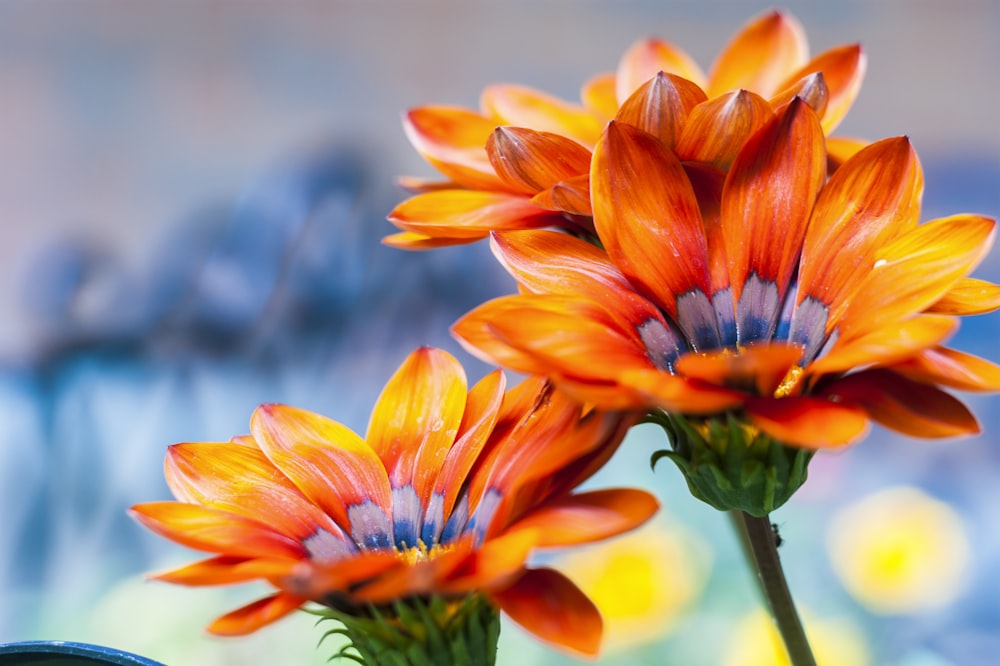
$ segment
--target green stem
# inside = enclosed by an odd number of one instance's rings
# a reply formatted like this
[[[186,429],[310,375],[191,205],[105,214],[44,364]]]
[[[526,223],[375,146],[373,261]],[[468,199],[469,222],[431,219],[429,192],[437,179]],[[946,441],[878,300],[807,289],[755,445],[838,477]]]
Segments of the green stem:
[[[751,555],[749,560],[753,565],[762,589],[787,650],[792,666],[817,666],[797,612],[781,566],[774,533],[768,516],[758,517],[742,512],[742,531]]]

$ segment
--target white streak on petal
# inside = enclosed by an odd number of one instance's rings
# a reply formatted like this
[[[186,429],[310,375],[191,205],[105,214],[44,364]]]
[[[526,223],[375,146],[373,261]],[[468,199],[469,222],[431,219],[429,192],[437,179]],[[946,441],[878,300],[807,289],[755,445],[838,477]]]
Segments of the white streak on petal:
[[[761,341],[768,341],[772,339],[775,332],[780,306],[777,287],[774,282],[763,280],[753,273],[745,282],[741,296],[737,305],[737,323],[738,343],[745,344]]]
[[[388,517],[379,506],[370,500],[348,507],[348,516],[351,527],[351,535],[357,545],[363,550],[372,550],[391,549],[393,544],[392,527]]]
[[[799,305],[792,316],[790,328],[789,341],[801,345],[805,348],[804,362],[808,362],[815,358],[826,339],[826,328],[829,314],[827,306],[823,303],[811,297],[807,297]]]
[[[693,351],[705,351],[719,348],[721,344],[721,337],[719,331],[716,309],[705,293],[699,290],[693,290],[681,295],[677,299],[677,320],[678,326],[687,338]]]
[[[316,532],[304,539],[303,544],[313,561],[323,564],[333,562],[343,558],[356,551],[353,544],[350,544],[340,537],[335,535],[324,529],[318,528]]]
[[[423,507],[412,485],[408,485],[392,489],[393,525],[394,542],[397,548],[411,548],[416,546],[420,535],[420,529],[423,517]]]
[[[641,340],[646,349],[646,354],[655,367],[661,370],[672,371],[673,364],[681,353],[680,342],[680,336],[672,330],[667,328],[658,320],[650,318],[636,328]]]

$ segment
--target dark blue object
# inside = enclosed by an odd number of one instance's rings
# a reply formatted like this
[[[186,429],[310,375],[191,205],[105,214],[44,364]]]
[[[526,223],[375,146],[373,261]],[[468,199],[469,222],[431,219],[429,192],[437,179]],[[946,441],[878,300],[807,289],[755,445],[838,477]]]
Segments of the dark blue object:
[[[159,662],[109,647],[64,641],[33,641],[4,644],[0,644],[0,666],[18,666],[22,665],[43,666],[93,666],[101,664],[110,664],[120,666],[165,666]]]

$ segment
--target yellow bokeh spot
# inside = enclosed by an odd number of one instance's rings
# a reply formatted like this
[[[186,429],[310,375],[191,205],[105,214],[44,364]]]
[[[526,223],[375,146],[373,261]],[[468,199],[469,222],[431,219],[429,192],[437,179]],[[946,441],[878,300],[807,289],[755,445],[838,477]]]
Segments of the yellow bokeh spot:
[[[710,566],[710,555],[707,547],[695,537],[677,528],[669,528],[655,523],[640,530],[610,542],[572,553],[560,559],[555,566],[566,574],[591,598],[600,610],[605,623],[603,650],[607,652],[654,641],[668,634],[679,615],[702,592]]]
[[[948,505],[912,487],[896,487],[876,493],[840,511],[831,522],[828,534],[828,546],[834,570],[849,593],[870,611],[881,614],[906,614],[942,606],[952,601],[961,593],[969,560],[969,547],[960,516]]]
[[[732,635],[728,641],[721,666],[790,666],[790,661],[779,633],[773,621],[766,611],[759,609],[748,614],[739,621]],[[872,662],[865,638],[857,628],[847,620],[834,618],[820,620],[812,618],[808,613],[803,613],[802,617],[808,639],[818,666],[867,666]]]

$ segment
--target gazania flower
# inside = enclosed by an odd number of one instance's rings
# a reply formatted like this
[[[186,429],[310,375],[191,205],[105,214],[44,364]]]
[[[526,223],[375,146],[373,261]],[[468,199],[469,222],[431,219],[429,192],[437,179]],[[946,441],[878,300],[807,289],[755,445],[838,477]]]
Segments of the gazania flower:
[[[611,123],[595,151],[591,176],[595,227],[601,246],[546,230],[495,234],[494,253],[520,283],[523,293],[483,304],[454,325],[454,332],[466,347],[481,357],[522,372],[547,376],[580,399],[608,407],[659,409],[682,415],[732,414],[778,442],[812,448],[843,445],[861,436],[869,419],[910,435],[938,437],[978,431],[972,414],[941,387],[981,390],[1000,388],[1000,369],[990,363],[941,346],[957,325],[957,315],[988,311],[1000,305],[1000,287],[966,277],[991,246],[995,222],[977,215],[959,215],[918,225],[923,173],[907,138],[886,139],[859,151],[826,180],[822,129],[814,109],[797,98],[742,146],[725,179],[689,177],[675,154],[651,135],[621,123]]]
[[[775,11],[752,20],[729,42],[706,77],[688,54],[663,40],[640,40],[624,54],[615,73],[597,76],[585,84],[581,92],[582,104],[573,104],[520,85],[491,85],[482,92],[479,112],[455,107],[429,106],[408,111],[403,122],[413,147],[449,180],[434,184],[407,178],[403,183],[420,192],[394,209],[388,218],[404,231],[386,238],[385,243],[412,250],[475,241],[492,231],[552,227],[585,237],[593,236],[589,175],[591,152],[605,124],[612,119],[634,125],[659,136],[682,160],[726,169],[745,140],[796,95],[806,98],[821,116],[825,132],[836,128],[856,97],[866,67],[859,45],[839,46],[809,60],[804,32],[794,17]],[[828,150],[835,165],[864,145],[859,141],[830,138]]]
[[[468,390],[460,364],[446,352],[424,348],[412,354],[386,386],[375,407],[364,440],[339,423],[310,412],[281,405],[261,405],[251,418],[251,434],[226,443],[186,443],[169,448],[165,465],[167,482],[178,501],[145,503],[133,507],[132,514],[148,528],[178,543],[213,554],[211,558],[156,576],[164,581],[192,585],[216,585],[263,579],[278,589],[276,593],[216,619],[208,629],[216,634],[235,635],[252,632],[311,601],[327,606],[350,627],[375,613],[378,627],[402,625],[401,631],[412,629],[413,616],[428,618],[426,611],[393,615],[411,601],[433,600],[430,607],[445,627],[468,619],[470,600],[481,600],[493,618],[498,607],[539,638],[575,652],[593,654],[597,650],[602,622],[593,604],[566,578],[552,569],[526,567],[526,560],[533,549],[590,542],[624,532],[646,521],[657,509],[656,499],[641,490],[615,489],[573,493],[574,487],[594,473],[616,448],[631,421],[617,415],[582,408],[540,379],[531,379],[505,393],[505,379],[497,370]],[[351,632],[357,648],[374,638]],[[407,635],[427,637],[417,629]]]

